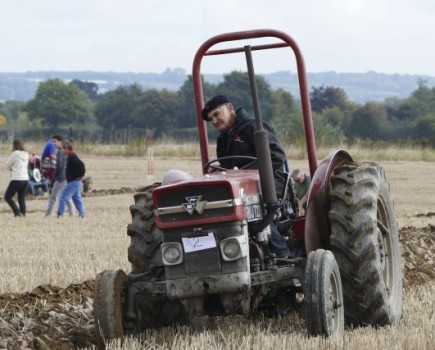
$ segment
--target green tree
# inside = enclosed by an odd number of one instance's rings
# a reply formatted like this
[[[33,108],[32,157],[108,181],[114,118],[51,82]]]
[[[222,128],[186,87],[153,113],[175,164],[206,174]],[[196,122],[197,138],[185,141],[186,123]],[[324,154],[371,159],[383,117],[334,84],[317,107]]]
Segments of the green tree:
[[[314,112],[321,113],[324,109],[329,108],[337,107],[343,110],[347,108],[350,103],[348,99],[347,95],[344,89],[338,87],[326,86],[321,86],[317,88],[312,86],[312,90],[310,94],[311,107]]]
[[[17,101],[7,101],[2,104],[0,104],[0,113],[4,115],[6,118],[9,124],[12,122],[17,121],[23,108],[25,104],[25,102]]]
[[[394,134],[394,130],[392,130],[393,124],[389,123],[387,109],[383,105],[371,102],[361,107],[356,109],[352,115],[346,131],[345,131],[347,135],[364,139],[381,140],[390,138]]]
[[[75,86],[79,89],[84,92],[89,99],[90,101],[94,102],[98,101],[99,97],[98,92],[99,88],[97,84],[92,82],[83,81],[75,79],[68,83]]]
[[[296,141],[304,137],[304,130],[302,114],[299,105],[295,101],[292,95],[282,89],[271,92],[271,109],[273,116],[271,122],[282,142],[289,143],[296,143]]]
[[[183,128],[187,128],[196,126],[197,124],[195,105],[194,95],[193,88],[193,80],[190,74],[178,91],[179,96],[181,104],[180,109],[177,114],[177,123],[178,127]],[[216,87],[204,81],[203,77],[201,77],[202,81],[203,89],[203,93],[205,102],[211,98],[216,95],[215,90]]]
[[[424,115],[426,109],[424,105],[417,99],[413,97],[410,97],[402,102],[399,107],[397,112],[397,116],[399,120],[406,121],[411,121],[416,119]]]
[[[176,92],[171,92],[165,89],[161,91],[153,89],[144,92],[143,96],[132,113],[132,126],[154,130],[157,136],[172,129],[176,128],[177,114],[180,110],[181,102],[179,96]]]
[[[224,75],[224,81],[218,84],[216,88],[216,94],[220,94],[228,96],[232,103],[235,109],[242,107],[246,110],[250,117],[254,118],[254,111],[248,73],[246,72],[233,71],[230,74]],[[256,80],[260,107],[263,119],[263,120],[270,121],[273,116],[273,112],[271,108],[271,89],[269,83],[261,76],[257,75]]]
[[[413,92],[409,98],[404,100],[399,106],[397,115],[398,119],[407,121],[415,120],[426,115],[435,112],[435,88],[430,89],[426,86],[424,82],[420,82],[418,88]]]
[[[414,138],[419,139],[431,139],[433,143],[434,140],[435,142],[435,114],[427,114],[426,116],[418,118],[416,121],[415,126],[410,133],[411,133]]]
[[[56,128],[61,125],[76,123],[82,123],[86,122],[90,115],[89,107],[85,100],[85,96],[83,92],[79,90],[76,86],[63,83],[60,79],[52,79],[39,84],[34,98],[25,105],[24,109],[28,114],[29,120],[39,120],[43,124]]]
[[[336,106],[328,108],[326,108],[322,113],[320,119],[322,119],[323,123],[329,124],[330,125],[334,127],[341,127],[344,117],[345,114],[343,110]]]
[[[144,95],[142,88],[137,84],[135,84],[128,86],[121,86],[114,90],[108,92],[103,95],[100,102],[96,105],[95,114],[96,119],[99,125],[105,128],[126,128],[135,124],[132,113],[137,107]]]
[[[342,126],[342,122],[344,118],[344,112],[337,107],[330,108],[326,108],[322,113],[313,113],[313,120],[315,136],[317,145],[328,146],[337,145],[337,142],[340,142],[344,140],[344,136]]]

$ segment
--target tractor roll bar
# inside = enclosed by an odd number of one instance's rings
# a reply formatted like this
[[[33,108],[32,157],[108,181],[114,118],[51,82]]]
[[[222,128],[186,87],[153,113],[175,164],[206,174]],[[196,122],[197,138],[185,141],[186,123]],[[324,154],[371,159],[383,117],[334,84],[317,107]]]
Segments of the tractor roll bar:
[[[208,50],[213,46],[218,43],[266,37],[272,37],[282,39],[283,43],[252,46],[251,51],[287,47],[292,49],[296,59],[304,123],[304,127],[307,146],[307,151],[311,177],[313,177],[314,173],[317,168],[317,161],[315,140],[312,119],[308,86],[307,77],[304,60],[301,52],[295,41],[288,35],[280,31],[269,29],[261,29],[257,30],[234,32],[218,35],[211,38],[204,42],[197,51],[194,58],[192,74],[198,129],[200,142],[202,165],[205,173],[204,165],[209,162],[208,139],[205,122],[201,117],[201,112],[204,106],[203,92],[201,74],[200,68],[203,57],[206,56],[244,52],[244,47],[219,50]]]

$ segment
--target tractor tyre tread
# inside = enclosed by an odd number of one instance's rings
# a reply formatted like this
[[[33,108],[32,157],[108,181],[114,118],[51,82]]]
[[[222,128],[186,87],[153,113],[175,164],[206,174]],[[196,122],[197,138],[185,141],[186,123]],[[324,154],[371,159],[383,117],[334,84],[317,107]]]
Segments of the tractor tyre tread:
[[[307,331],[310,336],[325,336],[342,335],[344,331],[344,315],[342,302],[343,300],[343,292],[338,265],[331,252],[323,249],[319,249],[310,253],[307,259],[305,275],[305,308]]]
[[[93,309],[94,315],[96,335],[100,348],[104,348],[104,341],[106,340],[119,338],[123,339],[125,335],[124,328],[124,316],[123,312],[124,306],[124,289],[127,282],[127,275],[121,270],[105,270],[97,275],[95,280]]]
[[[390,186],[383,169],[379,164],[371,162],[360,163],[353,162],[335,169],[331,179],[331,185],[329,195],[331,207],[328,215],[331,226],[330,245],[338,264],[343,285],[344,295],[345,316],[347,323],[355,325],[384,325],[397,323],[401,319],[403,302],[401,257],[397,223],[394,208],[394,202],[390,193]]]
[[[127,233],[130,237],[130,245],[128,249],[128,259],[132,266],[132,273],[137,274],[149,271],[152,265],[162,265],[161,253],[159,248],[161,244],[161,231],[156,227],[155,223],[152,194],[153,190],[159,186],[159,182],[147,187],[141,192],[135,194],[134,197],[135,204],[130,207],[132,221],[127,228]]]

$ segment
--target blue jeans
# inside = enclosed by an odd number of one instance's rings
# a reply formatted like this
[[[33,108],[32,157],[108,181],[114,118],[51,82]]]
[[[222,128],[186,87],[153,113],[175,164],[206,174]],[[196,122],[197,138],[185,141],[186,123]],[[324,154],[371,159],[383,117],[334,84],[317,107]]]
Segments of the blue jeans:
[[[271,238],[268,244],[271,251],[271,252],[275,253],[278,258],[286,258],[290,256],[290,252],[289,250],[286,242],[276,227],[273,223],[270,224],[271,234]]]
[[[47,209],[45,213],[45,217],[47,217],[51,215],[54,206],[56,201],[62,193],[67,184],[66,180],[60,182],[56,180],[53,185],[51,192]],[[66,202],[70,216],[74,216],[74,209],[72,200],[70,200]]]
[[[82,181],[70,181],[72,182],[67,182],[66,186],[63,191],[59,200],[59,203],[57,215],[58,217],[62,217],[64,213],[66,204],[71,198],[81,218],[85,216],[85,212],[81,197],[81,191],[83,186]]]

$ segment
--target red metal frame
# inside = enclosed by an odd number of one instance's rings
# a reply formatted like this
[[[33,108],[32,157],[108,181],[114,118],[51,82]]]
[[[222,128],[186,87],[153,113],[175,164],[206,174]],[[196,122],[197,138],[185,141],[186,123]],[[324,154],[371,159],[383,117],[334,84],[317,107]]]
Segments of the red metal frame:
[[[234,32],[215,36],[204,42],[197,51],[194,59],[192,75],[198,127],[202,163],[203,167],[206,163],[210,161],[208,149],[208,139],[205,121],[201,117],[201,112],[204,106],[203,92],[200,67],[204,56],[217,55],[244,52],[244,46],[234,48],[219,50],[208,50],[217,43],[269,37],[281,39],[284,42],[254,46],[251,47],[251,51],[277,48],[288,47],[292,49],[296,59],[301,99],[309,166],[312,178],[317,168],[316,146],[312,119],[308,84],[306,70],[304,60],[301,52],[295,41],[288,35],[280,31],[269,29],[260,29],[256,30]]]

